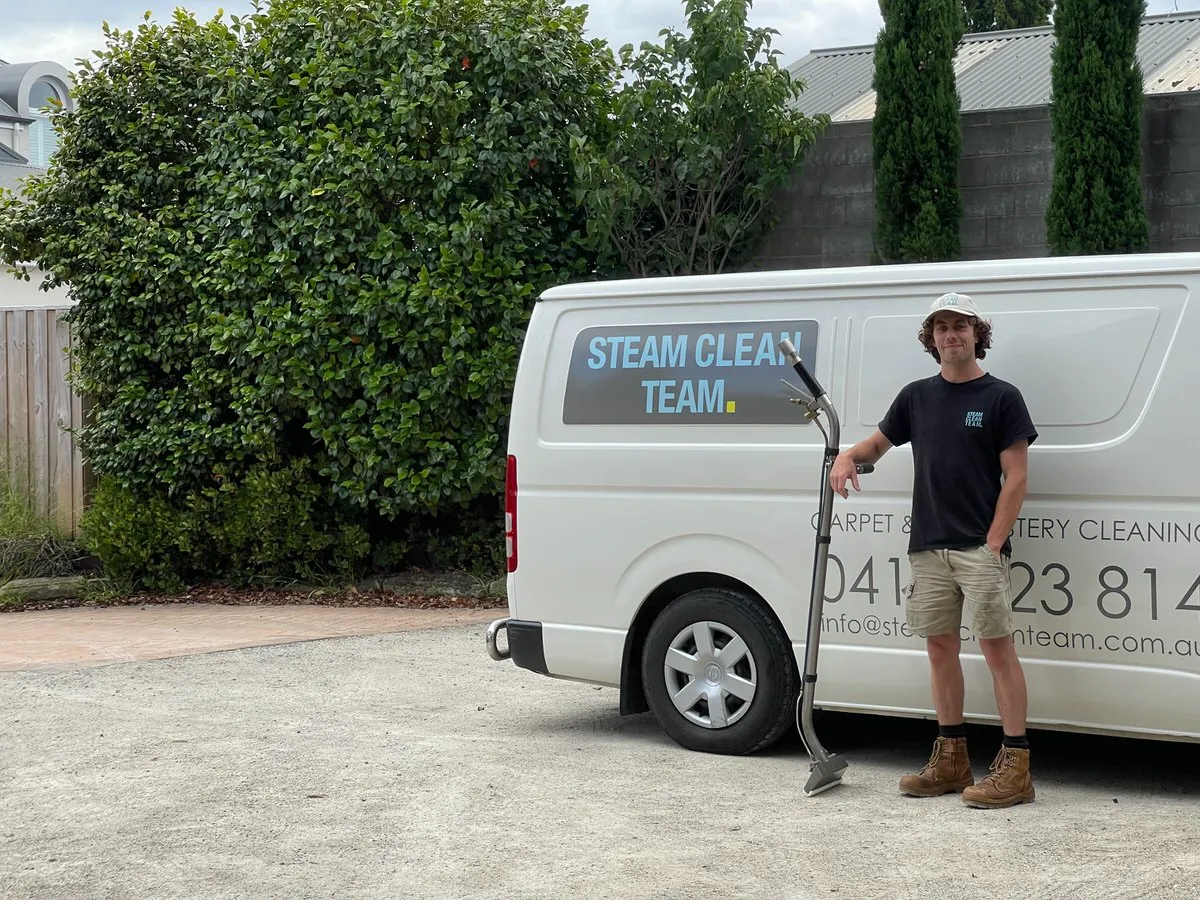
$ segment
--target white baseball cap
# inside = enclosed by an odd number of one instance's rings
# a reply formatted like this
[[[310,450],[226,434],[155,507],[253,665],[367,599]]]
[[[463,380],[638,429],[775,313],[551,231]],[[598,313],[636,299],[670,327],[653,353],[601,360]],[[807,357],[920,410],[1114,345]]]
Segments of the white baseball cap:
[[[928,322],[936,313],[947,309],[957,311],[969,317],[983,318],[974,301],[969,295],[955,292],[948,292],[934,300],[924,321]]]

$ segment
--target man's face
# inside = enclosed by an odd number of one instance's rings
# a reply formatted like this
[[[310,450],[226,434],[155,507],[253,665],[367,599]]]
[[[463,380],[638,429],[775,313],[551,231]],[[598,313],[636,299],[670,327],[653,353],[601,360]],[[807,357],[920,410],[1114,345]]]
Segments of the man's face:
[[[960,363],[967,362],[975,358],[975,337],[974,320],[955,311],[941,311],[935,317],[933,323],[933,336],[935,345],[942,360],[951,363]]]

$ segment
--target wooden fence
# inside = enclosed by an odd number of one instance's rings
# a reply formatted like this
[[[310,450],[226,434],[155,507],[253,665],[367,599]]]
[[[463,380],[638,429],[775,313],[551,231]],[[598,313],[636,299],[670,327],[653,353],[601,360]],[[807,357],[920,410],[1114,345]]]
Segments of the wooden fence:
[[[83,404],[67,382],[71,333],[63,318],[70,307],[0,308],[0,371],[3,375],[3,386],[0,392],[0,454],[12,489],[31,497],[36,515],[54,520],[65,534],[77,535],[86,495],[84,464],[73,433],[83,422]]]

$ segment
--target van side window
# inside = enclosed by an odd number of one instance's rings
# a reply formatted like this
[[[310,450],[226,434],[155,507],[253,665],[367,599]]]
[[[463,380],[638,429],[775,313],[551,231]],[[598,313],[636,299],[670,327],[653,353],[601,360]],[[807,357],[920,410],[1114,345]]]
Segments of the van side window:
[[[574,339],[561,417],[564,424],[645,425],[725,424],[732,425],[795,424],[799,418],[780,379],[794,374],[777,345],[785,338],[794,344],[811,369],[817,367],[818,326],[816,320],[783,320],[775,321],[597,326],[581,330]]]

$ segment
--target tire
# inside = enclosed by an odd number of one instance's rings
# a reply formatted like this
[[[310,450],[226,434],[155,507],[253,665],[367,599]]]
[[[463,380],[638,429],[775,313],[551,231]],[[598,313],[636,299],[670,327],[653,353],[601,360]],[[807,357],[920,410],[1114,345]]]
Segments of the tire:
[[[753,753],[775,743],[793,720],[793,706],[799,690],[799,676],[788,637],[758,601],[738,591],[705,587],[677,598],[655,619],[647,635],[642,658],[642,678],[649,707],[668,736],[688,750],[735,755]]]

